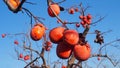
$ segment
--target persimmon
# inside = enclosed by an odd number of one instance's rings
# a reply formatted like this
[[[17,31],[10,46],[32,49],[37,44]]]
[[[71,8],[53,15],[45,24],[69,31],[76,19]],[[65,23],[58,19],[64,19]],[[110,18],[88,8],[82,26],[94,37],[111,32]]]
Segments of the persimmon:
[[[18,40],[14,40],[14,44],[17,45],[19,44]]]
[[[68,67],[64,65],[63,64],[61,68],[66,68]]]
[[[49,16],[54,17],[57,15],[58,17],[59,13],[60,13],[60,8],[58,4],[52,4],[48,7],[48,14],[49,14]],[[54,13],[56,13],[54,14]],[[55,14],[57,14],[55,15]],[[53,11],[52,10],[53,10]]]
[[[23,58],[23,54],[21,53],[20,52],[19,58]]]
[[[80,23],[81,25],[85,25],[85,22],[81,21]]]
[[[85,61],[86,60],[90,57],[91,53],[91,49],[89,44],[87,42],[85,45],[81,45],[79,44],[74,46],[73,52],[76,59],[81,61]]]
[[[69,44],[74,46],[75,45],[78,43],[79,39],[79,35],[77,31],[75,30],[70,29],[65,31],[64,30],[64,34],[63,37],[65,42]]]
[[[27,54],[25,57],[24,55],[24,60],[29,60],[30,58],[29,54],[28,56]]]
[[[40,23],[36,23],[38,24],[35,24],[33,28],[31,30],[30,35],[33,40],[36,41],[40,40],[43,36],[45,32],[45,28],[46,29],[44,25]]]
[[[78,12],[80,10],[77,8],[75,8],[75,12]]]
[[[80,15],[79,18],[80,19],[82,20],[84,16],[82,15]]]
[[[10,9],[12,10],[16,10],[18,7],[20,3],[20,0],[7,0],[6,2]]]
[[[65,42],[61,42],[59,43],[58,44],[56,50],[57,56],[62,59],[67,59],[71,56],[72,50],[69,46],[68,48],[68,44],[63,43]]]
[[[75,11],[74,8],[70,8],[69,11],[70,14],[74,14]]]
[[[1,35],[3,39],[4,38],[6,37],[6,34],[3,34]]]
[[[76,27],[80,27],[80,23],[76,23]]]
[[[56,27],[52,29],[52,31],[51,29],[49,33],[49,37],[51,41],[51,42],[56,43],[60,42],[61,41],[63,37],[63,33],[65,29],[64,27]]]
[[[87,17],[88,20],[92,18],[91,14],[88,14]]]
[[[99,57],[97,59],[99,62],[101,58]]]

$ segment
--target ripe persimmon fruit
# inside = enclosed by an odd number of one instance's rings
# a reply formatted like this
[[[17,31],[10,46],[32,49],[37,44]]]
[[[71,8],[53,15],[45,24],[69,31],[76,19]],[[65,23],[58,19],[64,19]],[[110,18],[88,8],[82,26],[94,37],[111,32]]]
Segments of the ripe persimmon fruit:
[[[7,0],[6,2],[8,6],[11,10],[16,10],[18,7],[20,3],[20,0]]]
[[[60,8],[58,4],[52,4],[48,7],[48,14],[49,14],[49,16],[54,17],[57,15],[58,17],[59,13],[60,13]],[[54,13],[56,13],[54,14]],[[57,14],[55,15],[55,14]],[[53,11],[52,10],[53,10]]]
[[[67,59],[71,56],[72,50],[69,46],[68,48],[68,45],[63,42],[59,42],[61,43],[58,43],[56,50],[57,56],[62,59]]]
[[[63,33],[65,29],[64,27],[56,27],[52,29],[52,31],[51,29],[49,33],[49,37],[51,41],[51,42],[56,43],[60,42],[61,41],[63,37]]]
[[[77,31],[75,30],[70,29],[65,31],[64,30],[63,40],[67,43],[74,46],[75,45],[78,43],[79,39],[79,35]]]
[[[74,46],[73,52],[76,59],[82,61],[84,61],[88,59],[91,55],[91,49],[89,44],[87,42],[85,45],[81,45],[79,44]]]
[[[33,28],[31,30],[30,35],[33,40],[36,41],[40,40],[43,36],[45,32],[45,28],[46,29],[44,25],[40,23],[36,23],[38,24],[35,24]]]

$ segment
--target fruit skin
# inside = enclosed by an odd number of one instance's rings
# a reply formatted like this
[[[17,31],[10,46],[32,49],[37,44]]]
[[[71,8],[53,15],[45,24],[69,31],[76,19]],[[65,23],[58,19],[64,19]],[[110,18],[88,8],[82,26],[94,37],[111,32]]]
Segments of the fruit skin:
[[[63,33],[65,30],[65,28],[63,27],[55,27],[57,28],[53,28],[52,31],[51,29],[49,33],[49,37],[51,41],[51,42],[56,43],[60,42],[61,41],[63,37]]]
[[[31,30],[30,35],[33,40],[36,41],[40,40],[43,36],[45,32],[45,28],[43,24],[39,23],[38,23],[36,24],[35,24],[33,28]]]
[[[12,11],[16,10],[20,3],[20,0],[7,0],[7,4],[10,10],[14,10]]]
[[[63,42],[61,42],[57,45],[56,52],[58,57],[62,59],[67,59],[71,56],[72,52],[72,50],[68,45]]]
[[[73,52],[76,59],[82,61],[84,61],[88,59],[91,55],[91,49],[89,44],[87,42],[85,45],[81,45],[79,44],[74,46]]]
[[[28,56],[27,54],[25,57],[24,55],[24,60],[29,60],[30,58],[29,54]]]
[[[58,16],[60,12],[60,8],[58,4],[52,4],[48,7],[48,14],[49,14],[49,16],[51,16],[51,17],[55,17],[55,14]],[[52,10],[55,12],[55,14],[52,12]],[[52,10],[51,9],[52,8]],[[50,7],[51,7],[51,8]]]
[[[78,43],[79,39],[79,35],[77,31],[76,30],[72,30],[71,29],[64,31],[64,33],[63,38],[65,42],[69,44],[74,46],[75,45]]]

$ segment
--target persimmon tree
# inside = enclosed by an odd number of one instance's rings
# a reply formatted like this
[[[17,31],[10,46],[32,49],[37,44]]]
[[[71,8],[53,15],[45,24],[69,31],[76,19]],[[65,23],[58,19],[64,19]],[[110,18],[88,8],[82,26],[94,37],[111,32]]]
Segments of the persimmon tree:
[[[105,66],[101,64],[104,60],[108,60],[113,66],[117,66],[119,63],[119,61],[118,60],[114,60],[115,57],[111,57],[111,54],[107,53],[107,50],[108,46],[112,45],[113,47],[118,48],[113,44],[120,42],[120,39],[116,39],[112,41],[106,42],[104,42],[104,33],[108,33],[112,31],[110,30],[103,32],[97,29],[93,30],[95,31],[90,32],[91,27],[93,27],[102,20],[104,19],[104,15],[103,17],[98,17],[97,21],[94,21],[93,17],[95,17],[89,12],[87,12],[88,8],[91,8],[88,6],[83,6],[83,4],[81,3],[77,5],[67,8],[59,4],[66,2],[65,1],[67,0],[58,1],[60,2],[55,2],[51,0],[46,0],[47,6],[46,10],[47,8],[48,15],[56,21],[55,23],[59,24],[60,26],[55,25],[57,26],[50,28],[48,28],[43,21],[44,18],[41,18],[30,11],[29,9],[25,8],[24,8],[23,4],[28,3],[33,5],[35,3],[30,2],[26,2],[29,0],[3,0],[5,4],[8,8],[11,11],[16,14],[20,12],[26,13],[29,17],[27,18],[30,18],[30,30],[27,32],[18,33],[14,34],[8,34],[4,33],[2,34],[2,38],[13,36],[13,37],[20,36],[20,40],[21,39],[21,35],[24,39],[21,43],[17,40],[14,41],[15,46],[16,45],[15,49],[14,49],[17,55],[18,60],[22,61],[26,63],[26,66],[23,68],[58,68],[57,65],[60,68],[89,68],[89,64],[86,63],[89,62],[93,62],[94,64],[95,56],[99,62],[98,66]],[[68,15],[70,15],[79,19],[79,21],[66,21],[61,19],[60,14],[64,12],[68,12]],[[57,60],[53,63],[47,63],[47,59],[49,61],[55,58],[50,59],[46,57],[47,52],[50,53],[52,49],[53,52],[54,50],[54,54],[56,54],[59,59],[60,60]],[[100,46],[95,46],[99,48],[97,51],[96,49],[96,53],[92,52],[94,51],[94,48],[92,48],[91,41],[90,43],[88,39],[87,41],[87,35],[95,35],[95,38],[92,38],[90,39],[94,41],[92,43],[99,45]],[[40,50],[34,47],[34,46],[33,42],[37,42],[42,44],[40,46],[39,44]],[[78,13],[79,15],[74,16],[75,13]],[[20,51],[21,50],[25,53],[21,53]],[[78,31],[81,29],[83,29],[82,31]],[[73,26],[74,26],[74,28],[70,28]],[[64,60],[65,62],[65,63],[63,62]],[[55,45],[55,49],[54,47]]]

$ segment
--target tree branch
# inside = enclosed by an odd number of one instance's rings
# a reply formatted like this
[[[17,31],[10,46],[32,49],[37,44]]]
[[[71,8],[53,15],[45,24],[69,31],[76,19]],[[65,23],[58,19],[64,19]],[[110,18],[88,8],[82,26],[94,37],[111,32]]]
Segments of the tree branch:
[[[38,61],[36,60],[40,58],[41,57],[36,57],[36,58],[24,67],[25,68],[26,68],[32,64],[36,61]]]

